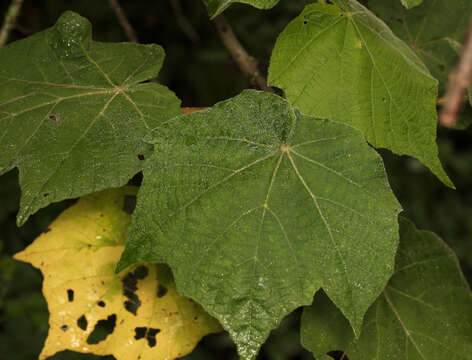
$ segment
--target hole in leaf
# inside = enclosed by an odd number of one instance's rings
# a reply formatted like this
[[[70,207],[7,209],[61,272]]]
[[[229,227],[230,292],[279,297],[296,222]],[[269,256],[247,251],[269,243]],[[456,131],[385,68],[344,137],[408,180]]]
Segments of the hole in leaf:
[[[126,310],[136,315],[138,309],[141,305],[141,302],[135,292],[137,289],[137,285],[138,279],[143,279],[147,276],[149,272],[147,266],[139,266],[134,272],[130,272],[122,278],[123,290],[123,295],[129,299],[123,303]]]
[[[304,24],[306,25],[308,22],[309,21],[304,20],[303,23]]]
[[[98,306],[103,307],[107,306],[106,305],[104,301],[98,301]]]
[[[132,214],[136,206],[137,200],[136,196],[130,195],[126,195],[124,198],[123,206],[122,210],[128,214]]]
[[[138,340],[144,338],[146,338],[147,342],[150,347],[154,347],[156,344],[156,336],[161,330],[159,329],[142,327],[139,327],[135,328],[135,339]]]
[[[69,302],[73,302],[74,300],[74,291],[72,289],[68,289],[67,292],[68,300]]]
[[[384,96],[382,99],[382,102],[386,102],[386,98]]]
[[[95,326],[93,331],[87,339],[87,344],[97,344],[107,338],[107,336],[113,332],[116,325],[116,314],[112,314],[105,320],[99,320]]]
[[[140,161],[141,159],[141,161],[145,160],[145,156],[142,154],[138,154],[137,156]]]
[[[45,197],[49,196],[49,193],[44,193],[43,196]]]
[[[53,121],[57,123],[61,121],[60,120],[59,116],[55,115],[49,115],[48,118]]]
[[[64,324],[64,325],[61,326],[60,329],[65,332],[66,330],[67,332],[68,326]]]
[[[159,284],[157,293],[157,297],[160,298],[164,296],[168,291],[166,287],[160,284]]]
[[[86,315],[82,315],[77,321],[77,326],[84,331],[86,331],[88,326],[88,322],[85,316]]]
[[[349,360],[347,356],[344,351],[336,350],[335,350],[327,353],[327,355],[331,357],[336,360]]]

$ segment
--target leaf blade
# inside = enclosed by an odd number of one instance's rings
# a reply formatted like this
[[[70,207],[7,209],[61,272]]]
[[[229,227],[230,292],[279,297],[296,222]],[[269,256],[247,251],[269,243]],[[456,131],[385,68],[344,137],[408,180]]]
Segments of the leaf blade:
[[[349,359],[384,358],[391,355],[396,359],[424,358],[433,360],[451,356],[458,359],[466,359],[470,353],[471,341],[472,298],[470,289],[460,269],[457,258],[450,248],[438,237],[433,233],[419,230],[407,219],[400,217],[401,237],[395,272],[384,292],[368,311],[360,338],[355,340],[346,320],[326,296],[320,294],[315,297],[314,305],[305,309],[302,319],[302,344],[322,359],[328,359],[324,354],[333,350],[344,350]]]
[[[156,84],[137,84],[156,75],[162,64],[164,54],[162,49],[155,45],[119,44],[105,44],[92,41],[90,37],[91,25],[87,20],[72,12],[65,12],[54,27],[26,39],[11,44],[0,50],[2,88],[0,92],[0,121],[4,127],[0,136],[2,146],[0,158],[0,174],[14,167],[19,167],[22,196],[18,222],[22,224],[34,212],[50,203],[111,187],[122,186],[135,174],[142,169],[142,162],[138,157],[139,153],[148,156],[152,149],[141,140],[151,128],[170,117],[179,114],[179,102],[167,88]]]
[[[87,196],[61,214],[39,238],[23,251],[15,255],[15,259],[27,262],[40,269],[44,276],[43,291],[50,312],[49,333],[39,359],[44,359],[60,351],[66,350],[103,355],[113,354],[118,360],[134,358],[149,359],[172,359],[188,354],[205,334],[220,331],[219,324],[192,301],[177,294],[171,272],[164,265],[154,266],[142,264],[120,274],[114,274],[114,267],[123,250],[131,215],[124,211],[125,198],[136,195],[136,188],[127,187],[107,191]],[[113,330],[103,339],[95,339],[93,334],[107,318],[113,321]]]
[[[270,332],[287,313],[310,300],[315,291],[322,286],[349,317],[354,328],[359,329],[364,311],[380,291],[391,274],[397,238],[396,215],[400,208],[389,189],[382,164],[377,154],[369,148],[358,131],[346,125],[305,116],[294,110],[289,103],[275,95],[253,91],[245,91],[238,97],[215,105],[212,109],[175,118],[159,127],[154,140],[155,152],[144,172],[144,180],[126,249],[118,266],[119,270],[139,261],[168,263],[173,270],[179,291],[193,298],[220,321],[236,342],[241,356],[252,360]],[[374,253],[383,258],[382,263],[348,255],[363,252]],[[374,234],[380,232],[388,239],[380,244]],[[363,242],[354,241],[358,236]]]
[[[306,113],[311,115],[345,122],[360,129],[373,146],[387,148],[398,154],[407,154],[418,158],[448,186],[452,186],[437,157],[436,133],[437,115],[436,111],[437,83],[419,58],[378,19],[360,4],[352,0],[339,0],[336,5],[316,4],[307,6],[298,18],[288,25],[279,37],[273,52],[269,72],[269,83],[283,89],[288,99]]]

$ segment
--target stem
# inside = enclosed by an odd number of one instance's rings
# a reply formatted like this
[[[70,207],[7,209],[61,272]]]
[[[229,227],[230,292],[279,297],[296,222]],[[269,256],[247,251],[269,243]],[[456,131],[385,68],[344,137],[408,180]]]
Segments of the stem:
[[[114,11],[119,23],[124,30],[126,34],[126,35],[131,42],[136,43],[138,42],[138,37],[137,39],[136,33],[134,29],[130,23],[124,11],[117,0],[109,0],[109,4],[110,8]]]
[[[12,0],[12,1],[7,12],[1,29],[0,30],[0,47],[4,46],[8,39],[9,34],[11,30],[15,25],[21,9],[24,0]]]
[[[440,123],[444,126],[451,127],[455,125],[457,119],[457,115],[462,105],[466,91],[472,80],[472,18],[471,18],[467,35],[461,51],[459,62],[457,66],[449,77],[448,88],[444,98],[444,105],[440,114]]]
[[[248,78],[252,85],[257,87],[262,90],[274,93],[273,89],[267,85],[266,81],[259,71],[256,60],[248,54],[235,35],[230,25],[223,15],[218,15],[213,21],[220,37],[224,45],[237,64],[243,74]]]

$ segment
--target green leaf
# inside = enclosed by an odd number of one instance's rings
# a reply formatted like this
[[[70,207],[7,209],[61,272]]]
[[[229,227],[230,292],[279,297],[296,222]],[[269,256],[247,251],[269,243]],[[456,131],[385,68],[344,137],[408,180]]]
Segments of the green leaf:
[[[316,296],[313,305],[305,309],[302,318],[302,342],[305,347],[313,352],[317,359],[332,359],[325,354],[334,350],[344,351],[350,360],[382,359],[406,360],[411,359],[441,360],[446,359],[469,359],[472,352],[472,295],[469,287],[461,272],[456,256],[441,239],[431,232],[417,230],[409,220],[400,217],[400,243],[396,261],[396,271],[385,290],[366,315],[360,338],[356,340],[347,321],[329,299],[321,293]]]
[[[22,195],[18,223],[22,224],[34,212],[52,202],[75,197],[106,188],[121,186],[142,169],[142,159],[150,155],[153,149],[142,141],[143,137],[162,121],[179,114],[179,101],[167,88],[153,83],[140,83],[156,75],[160,68],[164,57],[163,49],[155,45],[143,45],[120,43],[101,43],[90,40],[91,26],[87,20],[72,12],[66,12],[59,19],[54,27],[0,49],[0,173],[4,173],[15,166],[19,168]]]
[[[437,82],[430,74],[420,59],[377,18],[365,8],[354,0],[337,0],[336,5],[316,4],[307,6],[298,18],[289,24],[278,39],[273,52],[269,72],[269,83],[283,89],[288,99],[305,113],[348,123],[360,129],[373,146],[389,149],[398,154],[406,154],[416,157],[426,165],[448,186],[453,186],[439,162],[436,138],[437,114],[436,110]]]
[[[400,0],[402,4],[405,8],[410,9],[421,4],[423,0]]]
[[[448,77],[454,66],[465,34],[467,30],[470,16],[472,12],[472,0],[424,0],[421,5],[411,10],[407,10],[396,1],[386,0],[369,0],[368,7],[386,22],[395,34],[407,43],[410,47],[424,62],[435,78],[439,80],[439,89],[440,97],[444,93]]]
[[[256,91],[246,91],[235,98],[219,103],[209,110],[175,118],[158,127],[153,141],[155,152],[147,164],[126,249],[118,266],[119,270],[139,261],[168,263],[174,272],[177,286],[181,293],[194,299],[219,320],[238,345],[239,354],[245,359],[253,359],[271,330],[277,326],[283,317],[301,305],[311,303],[313,295],[321,286],[340,308],[358,333],[365,312],[380,293],[391,275],[398,237],[397,214],[400,208],[389,187],[381,158],[364,140],[360,132],[349,126],[300,114],[285,100],[275,95]]]
[[[271,8],[277,4],[280,0],[204,0],[208,7],[208,12],[212,19],[213,18],[220,14],[233,3],[242,3],[251,5],[259,9],[267,9]]]

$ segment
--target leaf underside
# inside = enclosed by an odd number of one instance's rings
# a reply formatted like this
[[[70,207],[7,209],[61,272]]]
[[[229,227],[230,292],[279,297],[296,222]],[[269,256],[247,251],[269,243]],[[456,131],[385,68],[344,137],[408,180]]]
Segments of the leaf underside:
[[[313,4],[306,7],[299,17],[290,23],[278,38],[272,56],[269,72],[269,83],[283,89],[288,99],[303,112],[315,116],[345,122],[360,129],[373,146],[389,149],[395,153],[414,156],[427,165],[436,176],[448,186],[453,186],[439,162],[436,141],[437,114],[436,110],[437,82],[414,52],[391,32],[388,27],[364,7],[354,0],[337,0],[335,4]]]
[[[269,9],[276,5],[280,0],[205,0],[208,7],[208,12],[211,18],[213,18],[220,14],[233,3],[242,3],[251,5],[259,9]]]
[[[117,360],[139,359],[144,360],[157,360],[174,359],[190,352],[202,337],[209,333],[220,331],[218,322],[210,317],[193,301],[177,294],[170,270],[163,265],[142,265],[136,266],[120,274],[115,274],[114,268],[123,250],[131,217],[123,210],[125,199],[135,195],[136,190],[130,187],[105,191],[87,196],[60,215],[50,226],[47,233],[43,234],[24,251],[15,255],[16,259],[28,262],[41,270],[44,276],[43,291],[50,313],[49,334],[39,359],[44,359],[60,351],[67,350],[100,355],[114,355]],[[96,339],[93,334],[99,329],[105,332],[107,322],[112,331],[103,339]]]
[[[0,49],[0,175],[15,167],[19,168],[22,195],[18,223],[23,224],[29,216],[39,209],[53,202],[75,197],[107,188],[121,186],[142,169],[144,159],[152,153],[152,148],[141,140],[154,127],[162,121],[179,114],[180,101],[166,88],[153,83],[140,83],[157,75],[164,57],[164,51],[158,46],[123,43],[102,43],[91,41],[91,25],[87,20],[72,12],[66,12],[59,19],[54,27]]]
[[[301,336],[304,347],[312,351],[317,359],[323,360],[333,359],[327,353],[334,350],[344,351],[349,360],[382,359],[394,359],[398,360],[417,359],[437,360],[450,359],[469,359],[472,352],[472,297],[469,287],[460,270],[456,256],[446,244],[433,233],[417,230],[412,223],[404,218],[400,217],[400,242],[396,265],[396,271],[383,293],[366,314],[360,338],[356,340],[347,321],[333,303],[321,292],[315,296],[313,305],[305,309],[302,318]]]
[[[271,330],[276,327],[283,317],[299,306],[311,303],[313,295],[321,286],[348,318],[355,330],[359,329],[365,312],[381,291],[392,273],[398,235],[397,214],[400,208],[389,187],[382,162],[377,153],[369,147],[359,131],[347,125],[302,115],[283,99],[275,95],[254,91],[245,91],[239,96],[216,105],[209,110],[175,118],[158,127],[153,141],[155,152],[147,164],[129,239],[118,268],[122,269],[136,262],[160,262],[169,264],[174,272],[179,291],[197,301],[229,331],[243,359],[253,359]]]
[[[439,95],[443,96],[446,86],[448,77],[456,63],[458,53],[467,30],[470,17],[472,13],[472,0],[424,0],[420,6],[407,10],[395,1],[387,0],[368,0],[368,6],[378,16],[384,20],[395,34],[409,45],[412,50],[420,57],[435,78],[439,80]]]

